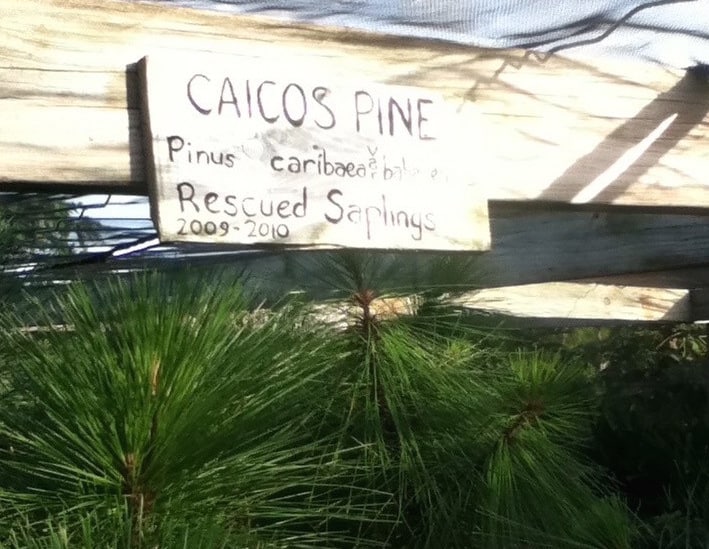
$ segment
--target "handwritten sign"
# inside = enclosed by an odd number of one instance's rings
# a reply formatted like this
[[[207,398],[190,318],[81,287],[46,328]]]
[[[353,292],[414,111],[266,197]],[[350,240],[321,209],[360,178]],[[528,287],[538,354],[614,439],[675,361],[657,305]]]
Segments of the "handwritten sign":
[[[469,181],[476,150],[470,131],[476,122],[459,105],[430,90],[361,80],[320,68],[314,60],[280,58],[272,61],[251,57],[224,57],[208,54],[197,57],[145,57],[141,62],[144,125],[147,142],[148,174],[153,214],[162,241],[337,246],[364,248],[477,250],[489,249],[490,239],[486,198]]]

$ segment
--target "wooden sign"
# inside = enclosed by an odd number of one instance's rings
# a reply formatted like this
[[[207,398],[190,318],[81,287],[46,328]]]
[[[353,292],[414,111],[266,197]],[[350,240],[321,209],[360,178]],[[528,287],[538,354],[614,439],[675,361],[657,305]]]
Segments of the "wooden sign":
[[[470,107],[425,88],[383,84],[320,68],[317,62],[299,57],[280,54],[277,58],[214,55],[145,57],[140,64],[148,178],[154,220],[162,240],[223,243],[338,246],[365,248],[477,250],[489,249],[490,240],[486,197],[471,182],[469,161],[475,149],[475,114]]]

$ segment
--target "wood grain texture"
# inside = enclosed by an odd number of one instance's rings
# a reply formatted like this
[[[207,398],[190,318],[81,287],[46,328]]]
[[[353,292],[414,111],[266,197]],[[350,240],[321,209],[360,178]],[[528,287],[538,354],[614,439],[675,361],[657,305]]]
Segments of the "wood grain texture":
[[[662,288],[687,288],[700,290],[709,287],[709,263],[697,263],[697,266],[679,267],[626,274],[607,275],[586,279],[579,279],[578,282],[589,283],[597,283],[613,285],[619,285],[640,286]]]
[[[485,186],[491,199],[526,199],[578,203],[703,207],[709,206],[709,116],[709,84],[698,76],[638,63],[579,61],[518,51],[482,50],[456,45],[276,23],[264,19],[113,0],[0,0],[0,183],[31,186],[53,183],[144,193],[145,188],[134,64],[145,55],[170,52],[219,52],[262,57],[283,62],[310,62],[323,71],[344,72],[392,84],[433,86],[441,93],[475,110],[481,119],[468,156],[470,179]]]
[[[606,285],[586,283],[558,282],[485,289],[467,293],[450,300],[452,304],[468,309],[491,312],[523,318],[551,318],[561,320],[629,320],[642,322],[661,321],[665,322],[690,321],[692,315],[689,290]]]
[[[481,290],[442,298],[440,303],[471,313],[485,313],[515,318],[512,325],[529,318],[535,320],[535,326],[593,325],[598,323],[653,322],[689,322],[694,320],[692,306],[696,302],[705,308],[706,296],[687,290],[572,283],[547,283]],[[361,321],[363,309],[352,301],[331,301],[310,304],[308,311],[314,321],[342,329],[347,329]],[[385,321],[417,314],[422,301],[419,295],[403,295],[376,297],[369,305],[369,314],[377,321]],[[18,328],[22,333],[39,334],[51,331],[74,331],[74,325],[59,325],[46,326],[26,326]],[[259,309],[254,312],[255,319],[264,319],[272,312],[268,309]]]
[[[663,214],[629,211],[606,211],[602,208],[581,210],[561,205],[531,206],[525,202],[490,202],[492,249],[486,252],[465,254],[471,287],[499,287],[543,282],[583,280],[602,284],[691,289],[709,285],[709,226],[705,216],[690,214]],[[321,280],[326,268],[325,258],[330,252],[313,250],[300,250],[287,253],[277,249],[245,254],[227,246],[219,248],[219,254],[197,255],[168,259],[171,265],[214,265],[235,264],[253,274],[255,280],[277,293],[288,289],[305,291],[317,298],[326,298],[333,288]],[[432,252],[401,253],[394,255],[372,251],[386,266],[393,265],[395,276],[391,281],[377,279],[374,286],[409,287],[419,282],[437,261],[451,256]],[[144,267],[141,258],[123,258],[96,267],[102,269],[124,269]]]
[[[690,290],[563,282],[535,284],[486,289],[445,296],[439,300],[441,304],[458,308],[469,313],[485,313],[511,317],[518,320],[530,319],[541,320],[545,326],[584,325],[633,322],[689,322],[695,319],[691,304],[697,299]],[[378,321],[416,314],[422,300],[416,295],[403,296],[384,296],[374,299],[369,306],[369,311]],[[316,318],[345,328],[360,319],[363,311],[357,304],[340,301],[316,304],[312,308]]]

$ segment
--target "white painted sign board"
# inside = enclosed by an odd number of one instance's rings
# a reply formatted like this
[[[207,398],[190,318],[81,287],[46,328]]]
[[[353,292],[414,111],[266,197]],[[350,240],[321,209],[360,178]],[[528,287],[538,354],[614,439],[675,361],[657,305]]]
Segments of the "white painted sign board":
[[[161,240],[240,244],[271,244],[396,249],[483,250],[491,246],[486,199],[481,190],[470,183],[476,150],[472,137],[476,120],[470,109],[431,90],[355,79],[303,57],[269,59],[260,57],[204,55],[196,56],[149,56],[140,61],[147,156],[147,169],[153,214]]]

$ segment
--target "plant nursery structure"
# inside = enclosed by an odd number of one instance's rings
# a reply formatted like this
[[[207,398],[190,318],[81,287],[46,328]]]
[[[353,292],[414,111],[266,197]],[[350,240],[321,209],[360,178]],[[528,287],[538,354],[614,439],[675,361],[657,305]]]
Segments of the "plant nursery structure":
[[[243,198],[214,189],[239,172],[238,153],[266,165],[265,172],[246,166],[240,176],[267,187],[266,172],[277,178],[297,174],[298,199],[271,193],[270,206],[294,223],[324,200],[324,215],[335,235],[313,229],[286,243],[292,248],[337,244],[360,247],[416,249],[425,232],[446,226],[446,233],[429,248],[477,254],[481,288],[458,298],[465,307],[540,319],[610,321],[695,321],[709,319],[709,77],[702,69],[672,70],[639,62],[582,59],[528,51],[488,50],[435,41],[378,35],[344,29],[281,23],[263,18],[120,0],[0,0],[0,189],[8,191],[44,191],[150,195],[157,227],[166,240],[194,240],[218,243],[235,225],[196,214],[250,216],[246,200],[267,208],[257,195]],[[387,206],[361,206],[379,180],[395,178],[401,183],[382,199],[405,200],[408,209],[435,208],[426,226],[426,211],[387,218],[408,228],[406,246],[370,228],[370,213],[383,225]],[[248,149],[246,133],[230,150],[219,137],[225,126],[247,118],[256,124],[254,150]],[[381,145],[395,165],[381,157],[377,176],[357,154],[375,156]],[[262,236],[275,242],[294,227],[267,222]],[[433,96],[447,109],[446,122],[436,126]],[[339,179],[363,180],[352,199]],[[192,112],[191,118],[170,98],[173,91]],[[300,144],[288,131],[310,128]],[[189,181],[204,176],[212,186],[203,189]],[[308,187],[309,176],[330,185]],[[440,170],[449,170],[450,178],[436,181]],[[203,121],[212,125],[185,135]],[[179,155],[183,170],[171,171]],[[367,142],[365,129],[379,139]],[[362,139],[349,142],[348,131]],[[481,205],[471,214],[466,204]],[[437,148],[425,148],[439,137]],[[360,231],[359,241],[347,232]]]

